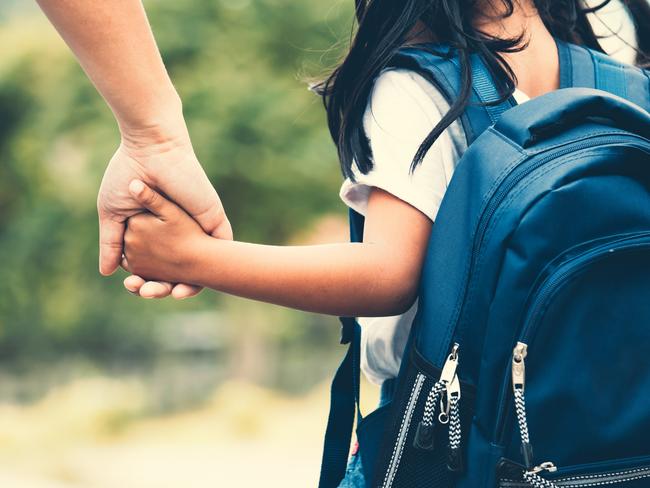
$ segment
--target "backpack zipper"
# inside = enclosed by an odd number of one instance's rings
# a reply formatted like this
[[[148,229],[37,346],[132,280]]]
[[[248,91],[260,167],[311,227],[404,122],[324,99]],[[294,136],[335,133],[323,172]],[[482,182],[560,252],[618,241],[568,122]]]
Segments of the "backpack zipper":
[[[513,351],[511,371],[512,385],[521,440],[521,450],[524,460],[525,469],[523,473],[523,479],[531,486],[538,488],[558,488],[555,484],[541,477],[539,473],[546,471],[553,472],[557,470],[556,466],[551,462],[544,462],[536,466],[533,465],[533,453],[529,435],[524,393],[525,389],[525,361],[528,345],[519,341]]]
[[[522,444],[522,452],[525,467],[524,478],[533,486],[556,487],[551,483],[538,476],[541,471],[553,472],[557,468],[551,463],[543,463],[538,466],[533,466],[532,451],[527,424],[524,392],[525,388],[525,359],[528,353],[528,347],[543,317],[542,311],[566,281],[588,266],[615,253],[626,252],[636,249],[650,247],[650,232],[642,232],[611,239],[565,260],[538,286],[533,294],[534,298],[528,312],[520,335],[521,339],[514,348],[511,367],[511,376],[512,390]],[[498,445],[504,445],[508,415],[511,411],[509,394],[505,393],[500,397],[496,429]]]
[[[463,469],[463,458],[461,448],[462,433],[460,415],[460,408],[461,388],[458,376],[457,374],[448,389],[448,399],[450,408],[449,421],[449,441],[447,461],[447,466],[450,471],[455,472],[461,472]]]
[[[453,416],[453,447],[451,442],[452,432],[450,428],[450,447],[454,448],[453,454],[457,455],[454,459],[458,463],[461,458],[459,453],[460,443],[460,419],[459,415],[460,385],[456,374],[459,344],[454,344],[441,373],[440,378],[434,385],[429,392],[424,409],[423,418],[416,432],[414,444],[418,447],[418,438],[427,445],[430,441],[431,447],[420,447],[428,449],[433,449],[433,428],[436,402],[441,399],[440,394],[453,384],[452,392],[446,408],[441,408],[441,415]],[[424,374],[418,373],[409,397],[404,415],[382,485],[382,488],[388,488],[392,486],[402,457],[415,408],[426,378]],[[426,428],[420,428],[425,418],[427,422]],[[439,417],[440,422],[443,423],[444,417]],[[444,423],[449,422],[448,416]],[[450,450],[450,461],[452,452]]]
[[[411,391],[404,416],[402,419],[397,438],[381,488],[388,488],[392,486],[401,458],[415,407],[426,378],[424,374],[418,373]]]
[[[650,478],[650,466],[642,466],[642,467],[612,470],[594,474],[557,476],[552,482],[559,488],[586,488],[606,486],[610,485],[623,486],[627,483]],[[500,479],[498,486],[501,488],[529,488],[529,484],[524,481],[519,481],[512,479]],[[524,467],[513,462],[507,461],[513,471],[525,470]]]
[[[464,280],[462,296],[458,303],[463,305],[456,308],[457,311],[450,322],[456,326],[450,328],[450,336],[443,344],[451,342],[451,337],[456,331],[459,319],[464,315],[474,266],[481,249],[487,228],[496,210],[510,191],[528,175],[548,162],[576,152],[611,143],[621,143],[630,140],[635,141],[625,148],[636,148],[648,152],[648,141],[640,136],[628,133],[609,133],[590,137],[578,143],[568,143],[556,148],[552,148],[531,157],[527,162],[515,165],[501,180],[496,186],[496,190],[489,198],[486,207],[482,210],[477,227],[470,256],[470,263]]]
[[[459,345],[455,343],[445,363],[439,379],[429,391],[424,408],[423,416],[418,425],[414,440],[414,447],[426,450],[433,450],[434,446],[434,438],[433,434],[434,428],[436,408],[438,403],[440,403],[440,412],[438,419],[441,424],[448,424],[451,404],[449,400],[449,388],[456,378],[456,371],[458,364],[458,353]],[[448,398],[447,406],[444,405],[445,396]],[[460,388],[458,383],[458,398],[460,394]]]

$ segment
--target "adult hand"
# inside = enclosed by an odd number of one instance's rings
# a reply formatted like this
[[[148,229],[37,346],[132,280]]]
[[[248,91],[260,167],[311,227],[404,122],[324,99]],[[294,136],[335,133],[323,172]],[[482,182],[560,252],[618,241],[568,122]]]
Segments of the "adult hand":
[[[195,155],[188,135],[183,125],[179,131],[163,131],[157,128],[144,129],[132,134],[123,135],[121,144],[110,161],[103,178],[99,192],[97,204],[100,228],[100,272],[105,275],[112,274],[122,262],[123,241],[126,219],[145,210],[128,191],[131,180],[139,179],[161,192],[192,216],[206,233],[222,239],[232,239],[232,230],[216,191],[212,186]],[[125,287],[130,291],[146,298],[161,298],[170,294],[176,298],[185,298],[197,294],[201,288],[182,284],[174,285],[162,282],[148,282],[137,276],[130,276],[125,281]]]
[[[124,255],[130,270],[141,275],[176,282],[196,283],[197,269],[203,267],[202,255],[213,253],[205,252],[207,243],[222,242],[207,235],[195,220],[179,207],[139,180],[135,180],[128,186],[131,193],[149,212],[139,214],[129,218],[124,238]]]

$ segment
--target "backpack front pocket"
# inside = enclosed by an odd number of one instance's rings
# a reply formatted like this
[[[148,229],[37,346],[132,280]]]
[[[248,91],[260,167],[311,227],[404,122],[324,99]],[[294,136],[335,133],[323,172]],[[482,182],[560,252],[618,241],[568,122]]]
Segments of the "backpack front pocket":
[[[578,486],[610,486],[604,474],[600,485],[561,484],[570,480],[555,478],[568,466],[605,462],[610,459],[631,458],[649,455],[650,417],[650,375],[645,362],[650,349],[650,233],[639,233],[600,240],[582,249],[573,250],[543,275],[531,296],[525,320],[513,353],[510,374],[505,381],[510,384],[509,393],[500,400],[497,443],[505,448],[506,463],[524,465],[523,479],[512,481],[527,487]],[[626,482],[633,486],[650,486],[650,480],[645,475],[645,485],[634,485],[639,479],[628,473],[616,483]]]

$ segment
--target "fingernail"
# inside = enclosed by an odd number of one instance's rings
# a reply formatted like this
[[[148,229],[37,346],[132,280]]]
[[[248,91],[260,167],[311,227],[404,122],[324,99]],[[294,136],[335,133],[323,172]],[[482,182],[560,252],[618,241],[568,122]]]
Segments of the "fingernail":
[[[132,193],[136,195],[140,194],[144,189],[145,187],[144,183],[141,181],[136,179],[136,180],[131,181],[129,188]]]

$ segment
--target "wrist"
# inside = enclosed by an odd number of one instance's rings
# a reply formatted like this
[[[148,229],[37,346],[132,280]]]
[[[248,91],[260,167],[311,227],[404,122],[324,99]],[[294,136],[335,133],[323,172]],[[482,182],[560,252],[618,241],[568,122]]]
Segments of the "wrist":
[[[190,145],[189,135],[183,115],[181,100],[174,91],[164,102],[156,104],[151,112],[135,120],[124,120],[117,117],[121,138],[122,145],[131,153],[144,153],[148,155],[165,146]]]
[[[189,255],[183,266],[186,273],[186,278],[184,278],[187,282],[205,287],[210,275],[210,270],[213,266],[213,261],[218,252],[215,248],[219,244],[219,240],[206,234],[195,237],[197,239],[187,248],[192,250],[191,255]]]

